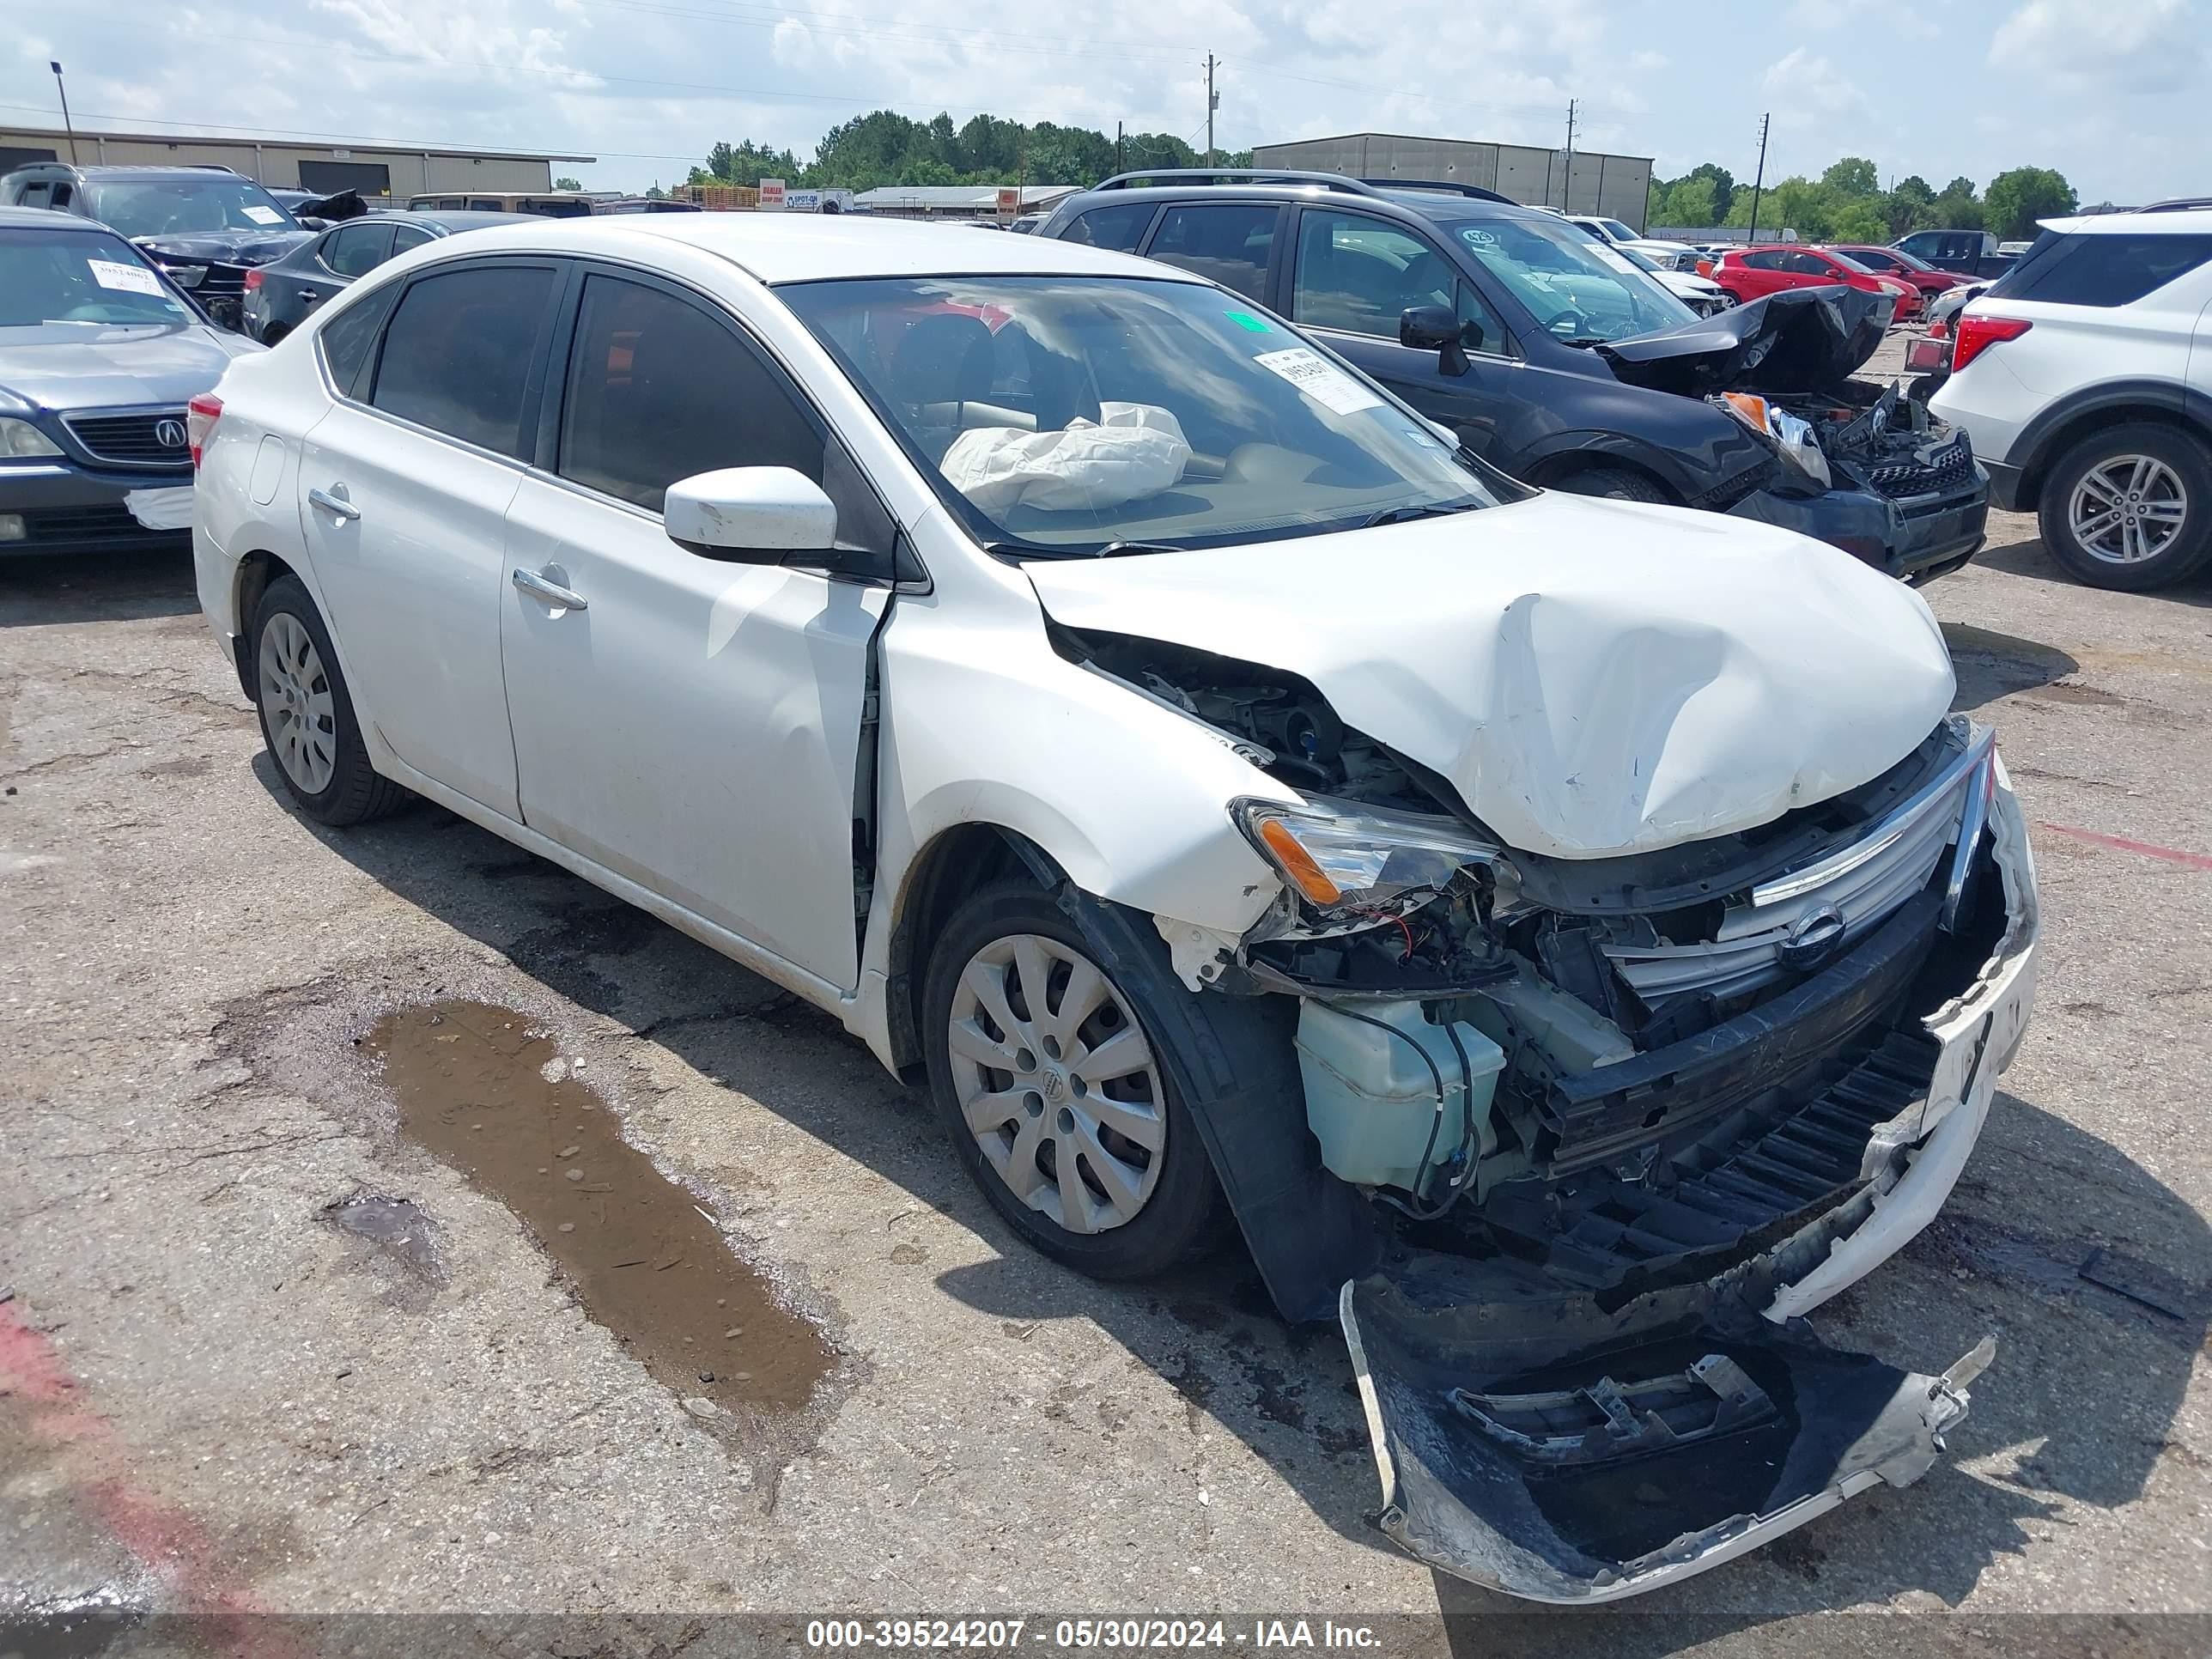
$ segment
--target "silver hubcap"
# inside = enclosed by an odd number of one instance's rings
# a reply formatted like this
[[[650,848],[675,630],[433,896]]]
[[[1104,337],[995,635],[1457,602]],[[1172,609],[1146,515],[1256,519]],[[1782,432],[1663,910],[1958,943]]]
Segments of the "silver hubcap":
[[[2113,563],[2136,563],[2163,553],[2181,533],[2188,514],[2188,495],[2179,476],[2165,464],[2149,456],[2128,455],[2113,458],[2088,471],[2075,485],[2069,500],[2069,526],[2078,544],[2097,559]]]
[[[1093,1234],[1125,1224],[1138,1215],[1152,1194],[1162,1164],[1166,1128],[1161,1080],[1148,1044],[1130,1009],[1097,967],[1073,949],[1050,938],[1023,933],[996,939],[975,954],[961,975],[950,1012],[950,1050],[954,1085],[968,1128],[994,1170],[1021,1201],[1075,1234]]]
[[[258,654],[260,699],[273,752],[292,783],[307,794],[319,794],[327,788],[334,774],[336,742],[334,706],[329,682],[310,635],[296,617],[279,611],[263,632]]]

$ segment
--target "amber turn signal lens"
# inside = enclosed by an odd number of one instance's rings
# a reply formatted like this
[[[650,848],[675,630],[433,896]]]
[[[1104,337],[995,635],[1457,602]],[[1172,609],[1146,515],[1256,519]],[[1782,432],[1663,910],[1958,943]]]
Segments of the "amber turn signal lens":
[[[1341,900],[1343,894],[1296,838],[1288,827],[1277,818],[1262,818],[1256,828],[1260,838],[1277,859],[1283,870],[1309,901],[1320,905],[1334,905]]]

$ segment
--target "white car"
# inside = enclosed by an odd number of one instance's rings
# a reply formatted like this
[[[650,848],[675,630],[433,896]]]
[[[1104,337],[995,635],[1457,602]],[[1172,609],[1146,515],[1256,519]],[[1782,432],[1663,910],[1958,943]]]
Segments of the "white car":
[[[1662,270],[1695,272],[1699,251],[1689,245],[1666,240],[1643,237],[1620,220],[1604,216],[1565,215],[1570,222],[1601,241],[1643,254]]]
[[[1600,246],[1646,273],[1694,310],[1706,315],[1734,307],[1738,302],[1718,284],[1692,270],[1664,268],[1638,249],[1600,241]]]
[[[2045,222],[2047,234],[1957,317],[1948,376],[1929,403],[1932,412],[1969,432],[1977,455],[1989,469],[1996,506],[2039,514],[2044,545],[2078,580],[2101,587],[2140,591],[2166,586],[2201,571],[2212,556],[2212,204],[2200,202]]]
[[[701,215],[546,222],[435,243],[380,268],[194,405],[198,592],[300,811],[343,825],[422,796],[634,902],[834,1014],[898,1075],[927,1082],[951,1148],[1012,1232],[1090,1274],[1155,1275],[1207,1245],[1225,1208],[1288,1318],[1340,1317],[1364,1396],[1393,1536],[1438,1567],[1538,1600],[1604,1601],[1683,1577],[1931,1462],[1987,1347],[1936,1378],[1826,1351],[1796,1318],[1882,1262],[1936,1212],[1974,1142],[2030,1006],[2038,904],[2025,828],[1987,732],[1950,715],[1952,666],[1923,601],[1850,556],[1779,529],[1684,511],[1534,491],[1498,476],[1284,319],[1185,271],[1071,243],[836,217]],[[1607,1521],[1607,1481],[1634,1482],[1635,1523]],[[1549,1366],[1565,1393],[1514,1380]]]

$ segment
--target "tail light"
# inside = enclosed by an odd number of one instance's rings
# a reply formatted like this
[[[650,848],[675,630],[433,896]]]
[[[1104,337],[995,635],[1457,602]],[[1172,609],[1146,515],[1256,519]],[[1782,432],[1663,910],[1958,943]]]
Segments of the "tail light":
[[[262,285],[264,278],[264,272],[260,267],[250,267],[244,272],[243,285],[245,290],[251,291],[258,289]]]
[[[203,393],[191,398],[187,405],[187,432],[191,461],[196,471],[201,465],[204,449],[224,407],[222,399],[212,393]]]
[[[1984,349],[1994,343],[2017,339],[2033,326],[2028,319],[1977,315],[1968,312],[1958,316],[1953,357],[1953,373],[1962,371]]]

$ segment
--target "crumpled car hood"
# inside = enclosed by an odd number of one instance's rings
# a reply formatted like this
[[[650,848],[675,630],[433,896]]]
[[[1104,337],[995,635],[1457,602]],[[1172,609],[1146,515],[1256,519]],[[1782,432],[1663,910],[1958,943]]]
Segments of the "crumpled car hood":
[[[1549,494],[1511,505],[1340,535],[1090,561],[1030,561],[1024,566],[1051,618],[1071,628],[1157,640],[1290,672],[1310,680],[1347,724],[1448,778],[1469,810],[1510,847],[1554,857],[1597,858],[1662,848],[1754,826],[1869,781],[1917,744],[1948,708],[1955,683],[1938,625],[1917,594],[1845,554],[1794,533],[1678,509]]]
[[[1880,345],[1896,305],[1890,297],[1838,285],[1781,292],[1675,328],[1595,346],[1623,382],[1695,397],[1725,389],[1788,393],[1820,392],[1844,380],[1867,361]]]
[[[164,234],[134,239],[136,246],[156,257],[187,263],[222,263],[247,266],[268,264],[313,237],[313,233],[297,228],[252,232],[238,231]]]

